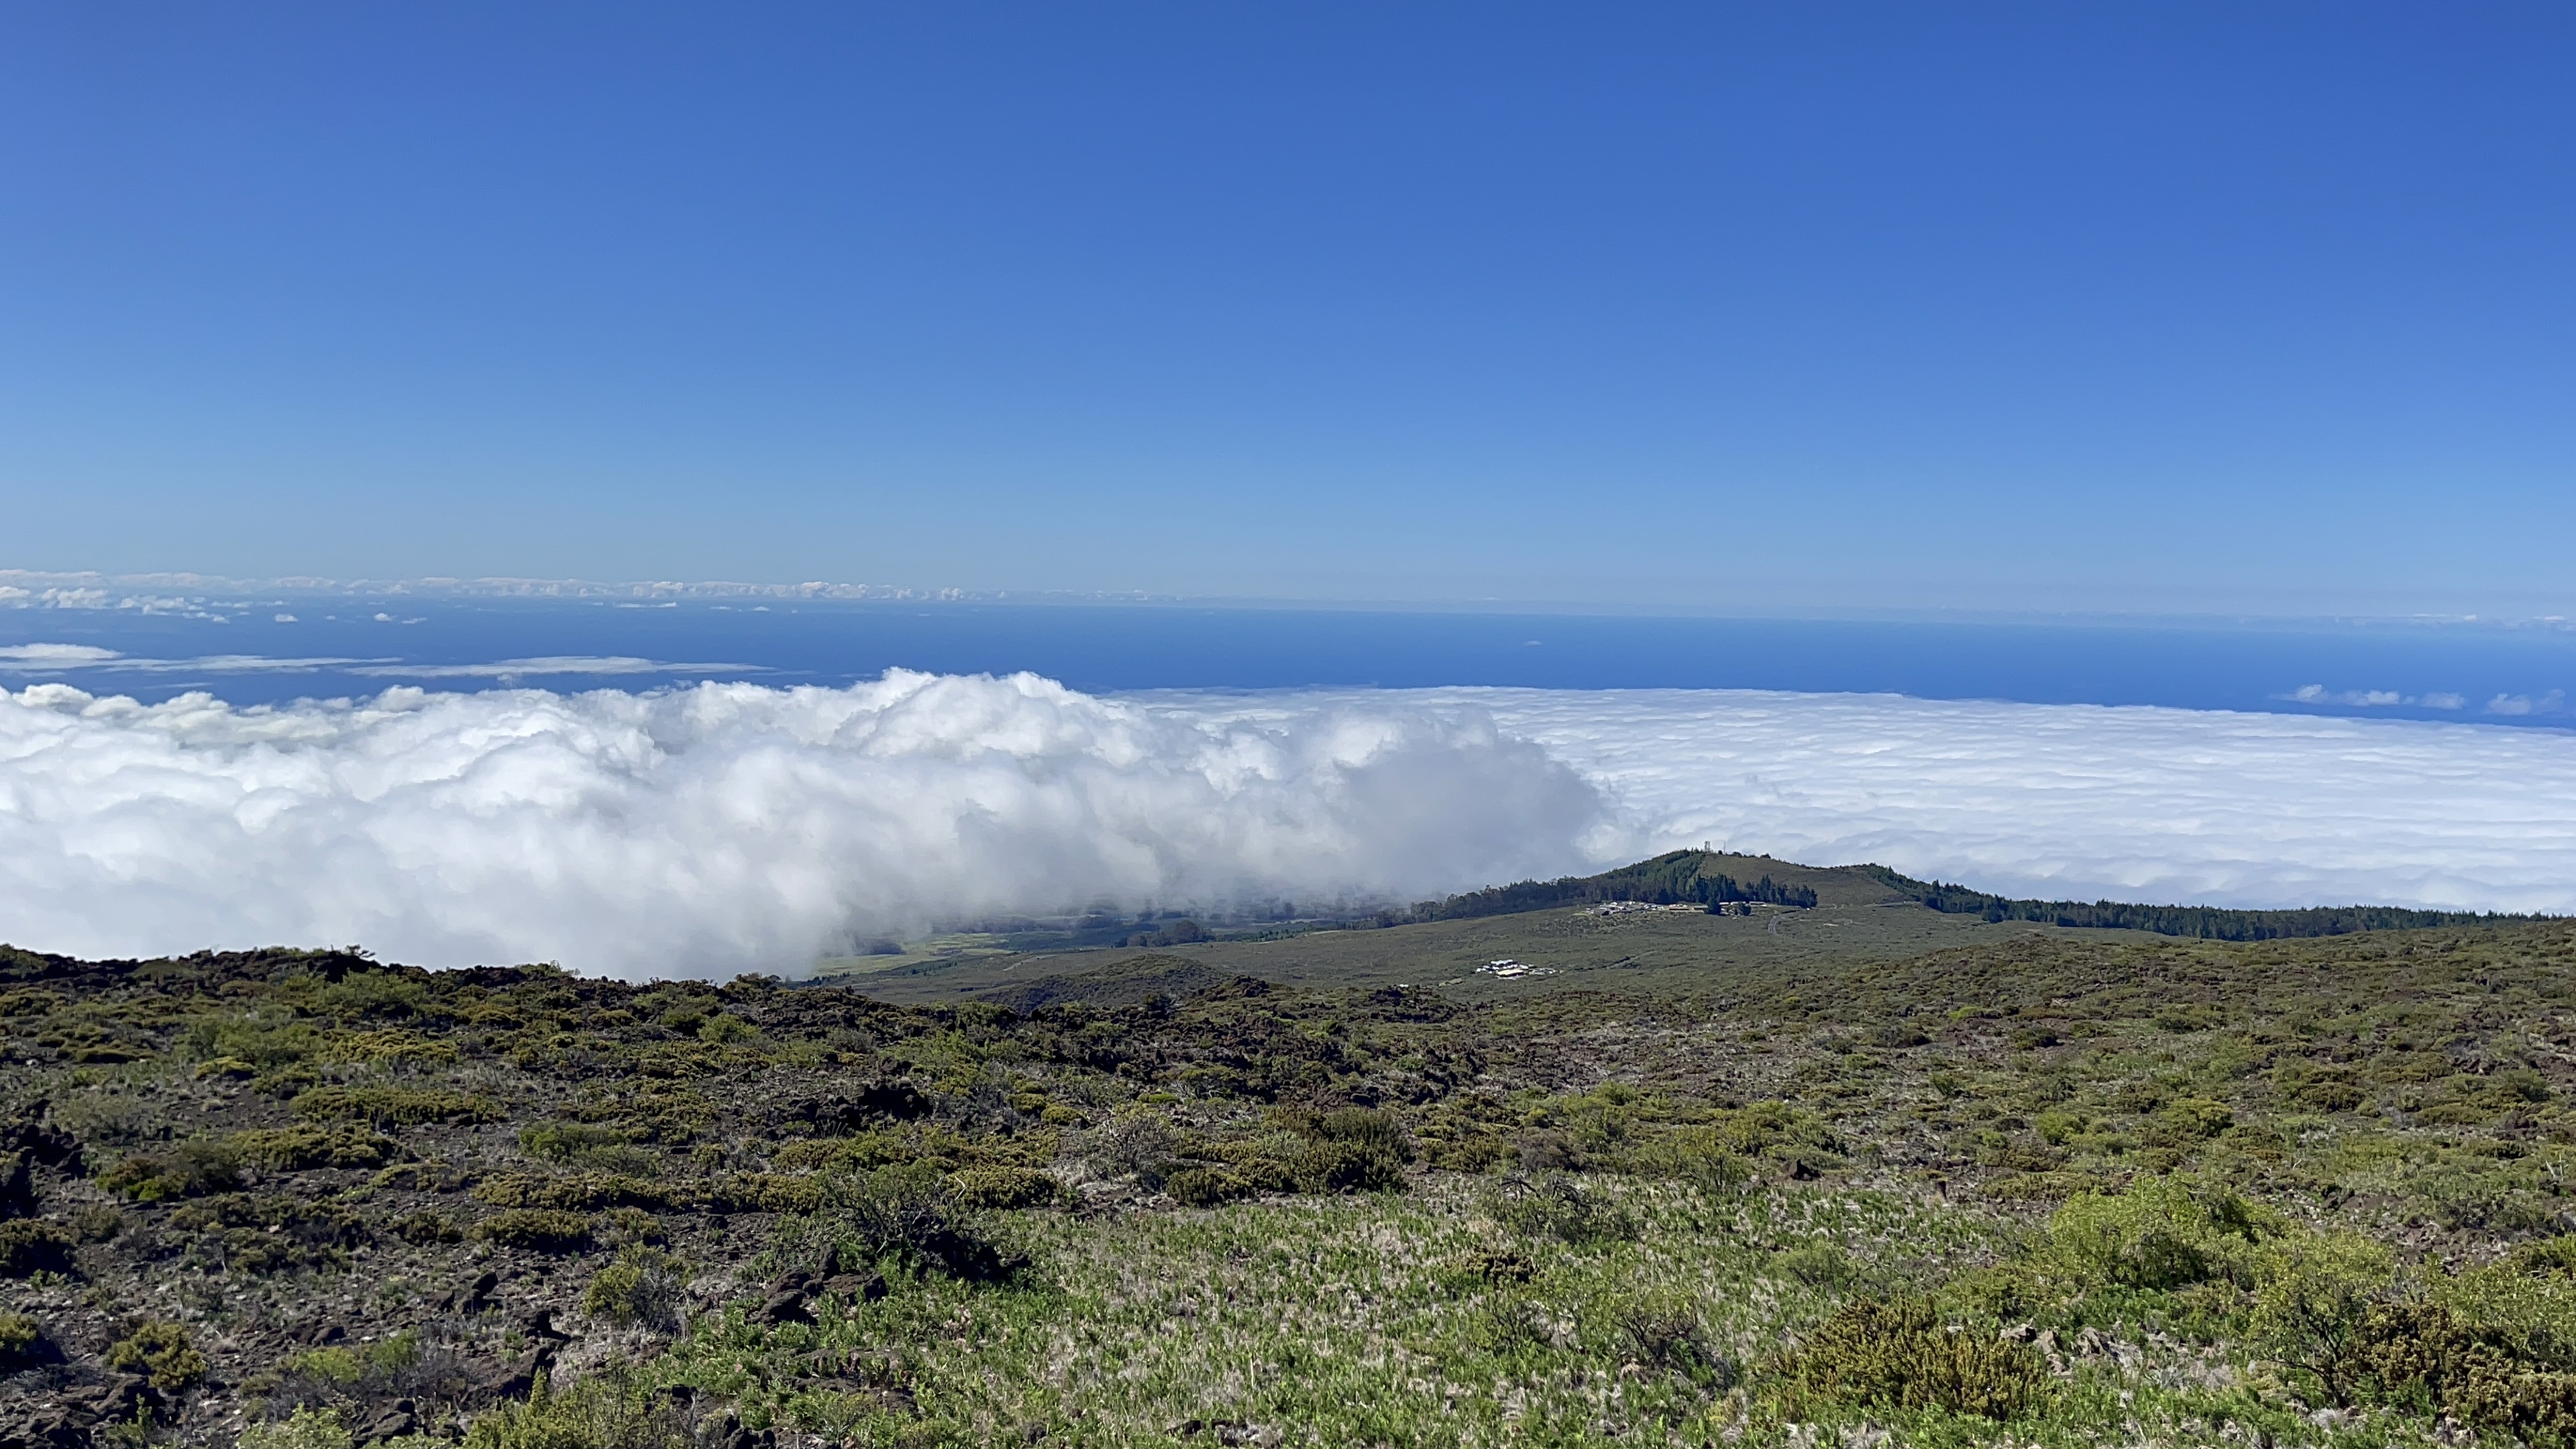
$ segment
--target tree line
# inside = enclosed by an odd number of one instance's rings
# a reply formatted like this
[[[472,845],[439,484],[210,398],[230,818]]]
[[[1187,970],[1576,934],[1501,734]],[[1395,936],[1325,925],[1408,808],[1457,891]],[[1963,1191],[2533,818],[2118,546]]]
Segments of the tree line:
[[[2023,920],[2066,927],[2133,930],[2172,936],[2237,941],[2325,937],[2364,931],[2503,924],[2549,919],[2533,915],[2431,911],[2363,905],[2276,910],[2248,910],[2216,907],[2008,898],[1946,883],[1919,881],[1873,864],[1859,868],[1922,905],[1948,914],[1979,914],[1988,922]]]

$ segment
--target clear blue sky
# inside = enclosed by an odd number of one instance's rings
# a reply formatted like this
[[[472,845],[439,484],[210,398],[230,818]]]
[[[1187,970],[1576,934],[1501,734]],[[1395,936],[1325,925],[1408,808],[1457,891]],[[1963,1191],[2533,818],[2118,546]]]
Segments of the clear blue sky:
[[[2576,612],[2576,10],[2562,4],[1502,5],[92,5],[0,9],[0,566],[121,571],[794,579],[1327,598],[1575,600],[1649,605]]]

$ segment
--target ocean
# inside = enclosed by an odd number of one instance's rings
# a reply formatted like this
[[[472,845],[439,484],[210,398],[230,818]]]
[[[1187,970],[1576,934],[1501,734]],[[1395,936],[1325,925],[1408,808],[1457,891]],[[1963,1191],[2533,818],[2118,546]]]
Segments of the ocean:
[[[2553,625],[2222,622],[1912,622],[989,602],[660,602],[344,596],[160,600],[157,607],[0,609],[0,684],[57,682],[152,703],[196,690],[240,706],[372,694],[391,686],[649,689],[703,679],[842,686],[897,668],[942,674],[1036,673],[1089,693],[1488,686],[1551,690],[1732,689],[2434,720],[2567,729],[2576,677],[2576,631]]]

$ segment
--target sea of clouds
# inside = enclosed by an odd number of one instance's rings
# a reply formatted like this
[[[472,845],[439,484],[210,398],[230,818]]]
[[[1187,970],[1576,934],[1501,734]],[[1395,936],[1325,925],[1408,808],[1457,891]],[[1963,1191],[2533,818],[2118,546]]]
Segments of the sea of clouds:
[[[943,923],[1088,906],[1420,898],[1498,881],[1578,871],[1698,842],[1823,864],[1863,860],[2012,893],[2272,906],[2361,901],[2512,910],[2576,911],[2576,734],[2470,725],[1731,691],[1430,690],[1094,697],[1039,679],[897,674],[842,690],[719,683],[644,693],[392,689],[374,698],[243,710],[199,694],[149,706],[52,683],[0,695],[0,941],[93,957],[270,944],[356,944],[419,965],[555,960],[579,970],[635,976],[802,970],[821,954]]]

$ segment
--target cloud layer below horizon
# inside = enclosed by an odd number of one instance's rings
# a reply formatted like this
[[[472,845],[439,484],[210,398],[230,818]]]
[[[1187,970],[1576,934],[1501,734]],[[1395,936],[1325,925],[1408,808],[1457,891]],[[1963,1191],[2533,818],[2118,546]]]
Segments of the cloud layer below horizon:
[[[843,690],[712,683],[663,693],[391,690],[371,701],[240,710],[197,695],[150,707],[45,684],[0,699],[0,941],[89,956],[265,944],[362,944],[389,958],[439,966],[539,959],[626,976],[798,971],[820,953],[946,921],[1085,906],[1422,896],[1520,877],[1576,871],[1698,841],[1822,864],[1863,860],[2013,893],[2271,906],[2359,901],[2506,910],[2576,911],[2576,734],[2469,725],[1730,691],[1446,690],[1095,698],[1029,675],[994,680],[901,673]]]

